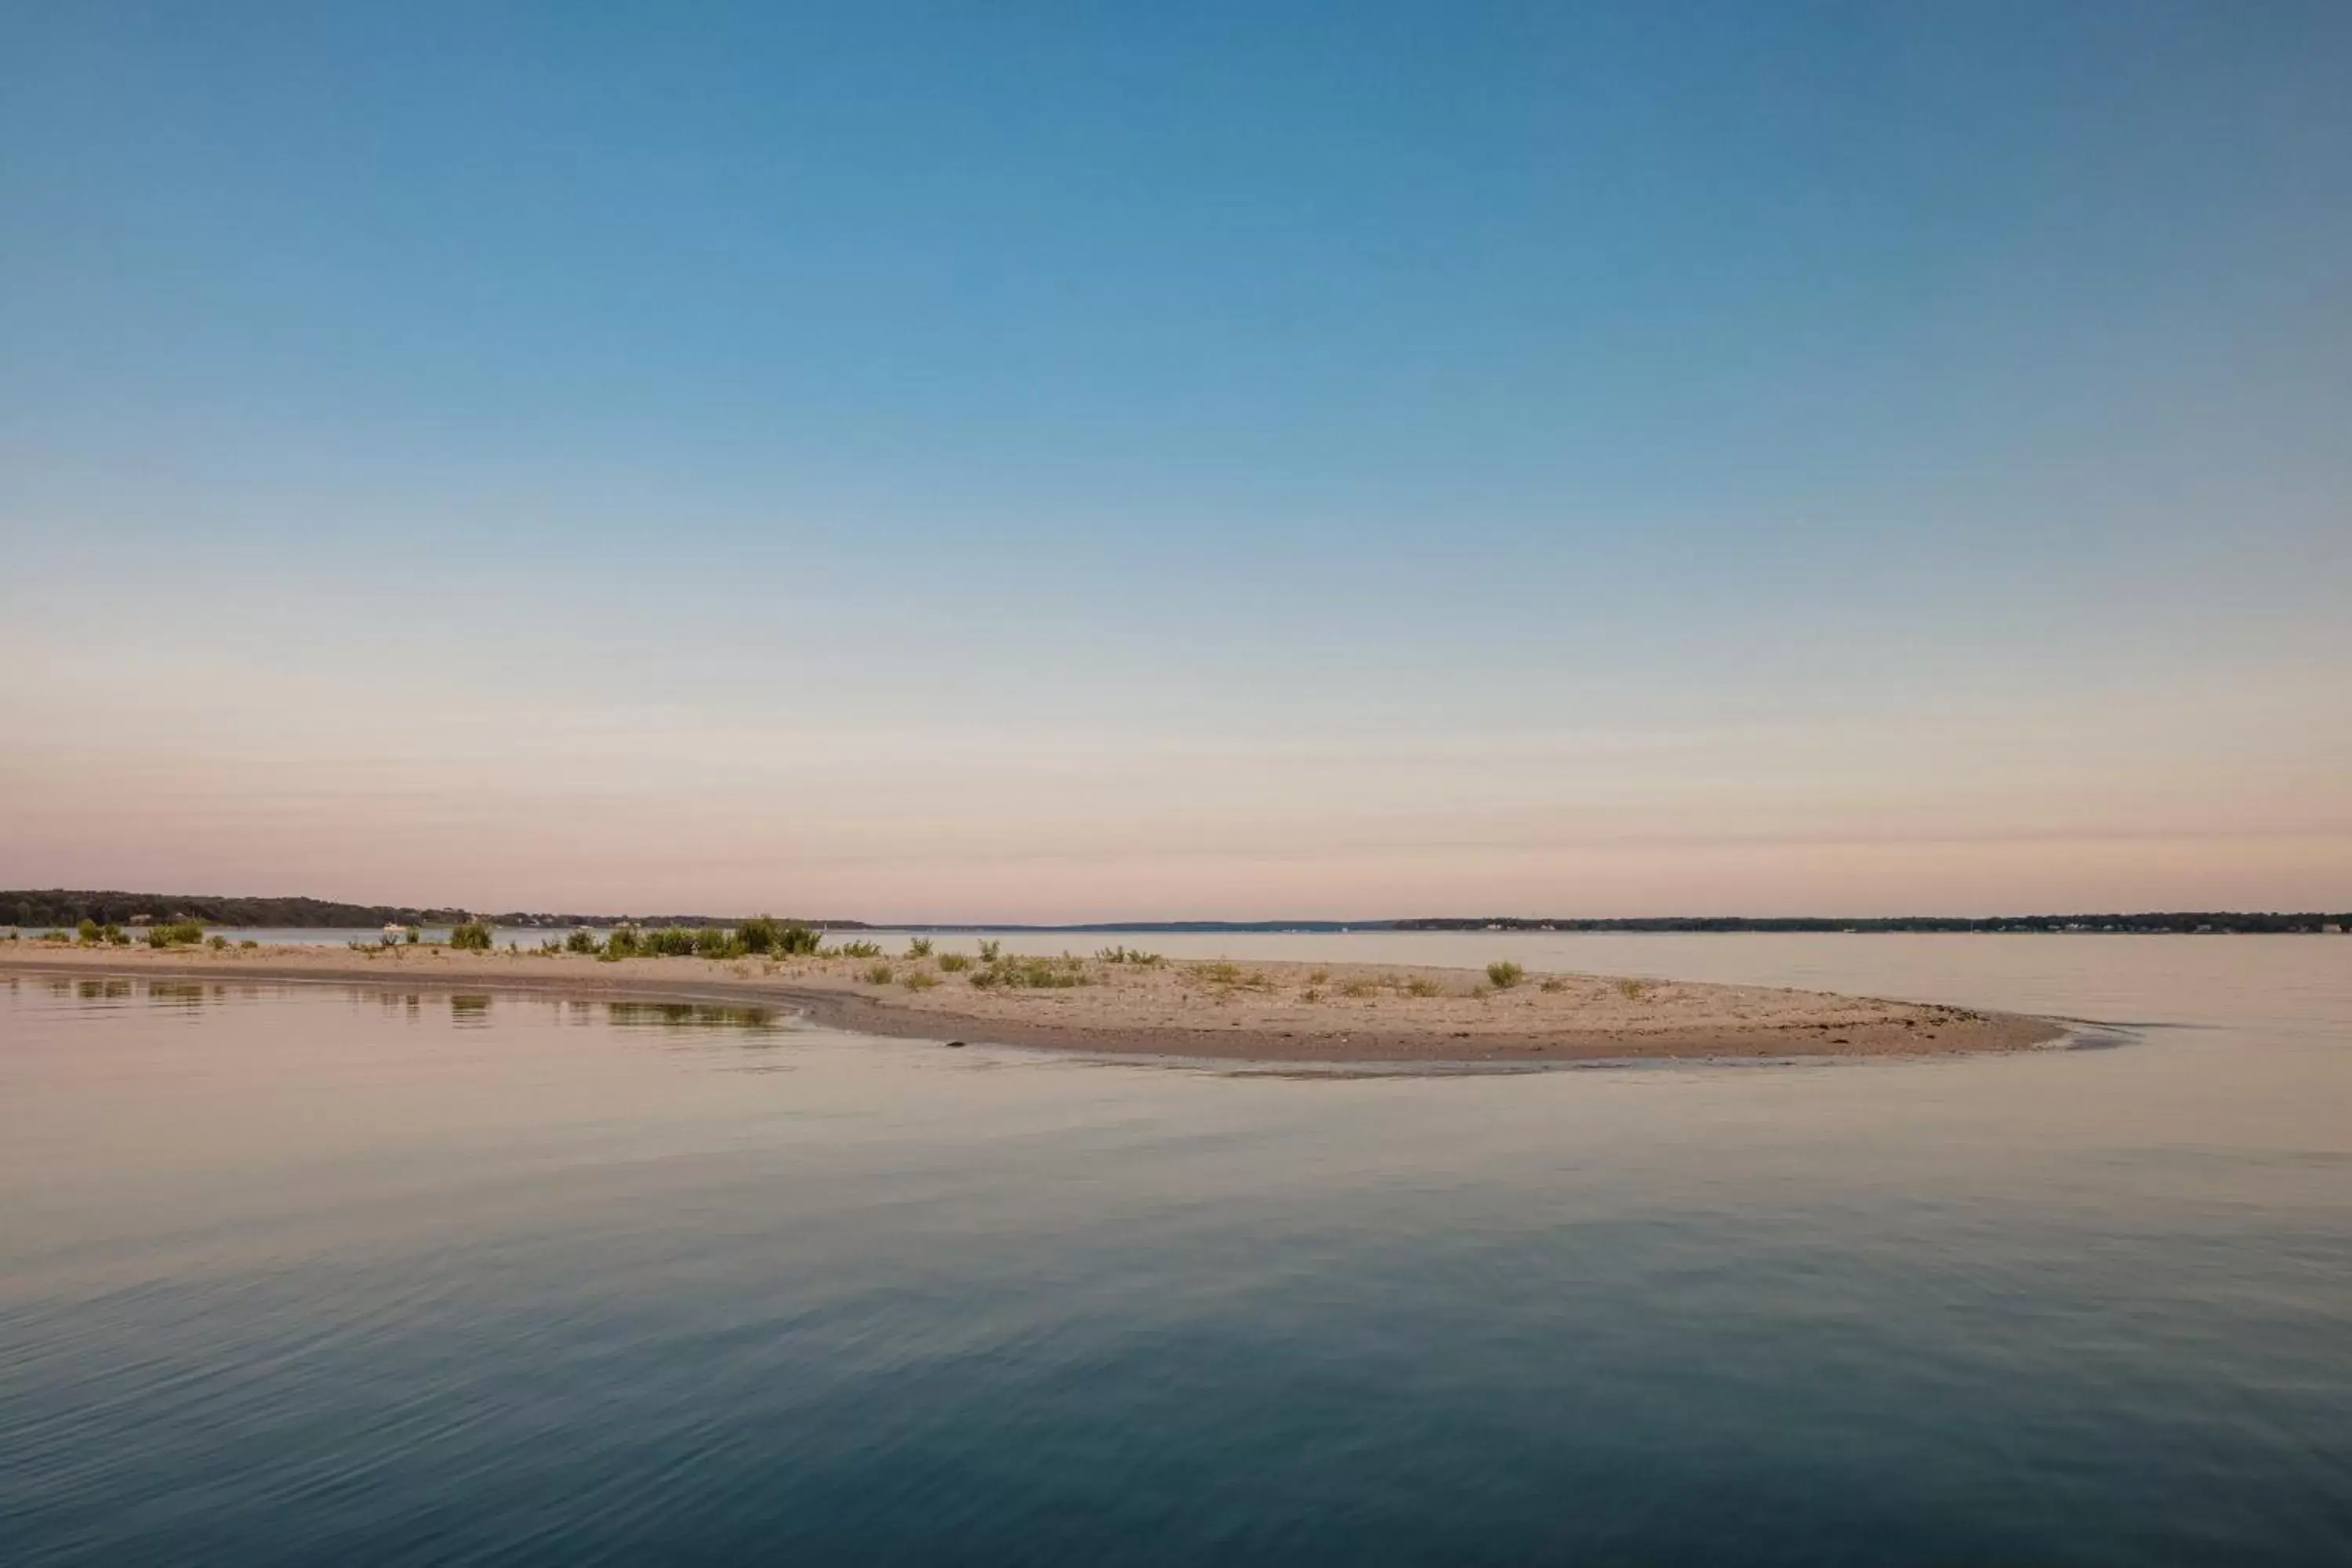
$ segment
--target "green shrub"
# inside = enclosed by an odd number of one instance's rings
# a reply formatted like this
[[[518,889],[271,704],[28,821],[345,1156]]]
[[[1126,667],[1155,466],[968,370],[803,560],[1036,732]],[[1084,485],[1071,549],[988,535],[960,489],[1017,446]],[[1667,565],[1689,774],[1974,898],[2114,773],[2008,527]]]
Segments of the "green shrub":
[[[243,939],[238,942],[237,946],[240,950],[257,950],[260,944],[254,939]]]
[[[689,928],[662,928],[635,935],[634,951],[640,955],[656,957],[673,956],[692,956],[697,951],[698,932]]]
[[[1416,976],[1406,981],[1403,988],[1407,995],[1422,998],[1431,998],[1443,994],[1444,989],[1437,981],[1425,977]]]
[[[872,963],[865,970],[862,976],[866,983],[877,985],[888,985],[895,976],[892,966],[887,961]]]
[[[1551,994],[1560,993],[1567,989],[1566,983],[1557,978],[1546,978],[1538,988],[1543,993]]]
[[[226,949],[229,945],[228,940],[225,936],[215,933],[206,939],[206,945],[214,951],[219,951]]]
[[[751,954],[768,954],[775,950],[779,926],[773,919],[763,914],[744,921],[734,933],[743,952]]]
[[[77,929],[78,939],[84,943],[95,944],[100,941],[100,927],[94,919],[85,917],[79,923]]]
[[[1486,973],[1489,981],[1496,989],[1507,990],[1518,984],[1525,977],[1525,970],[1517,963],[1507,961],[1496,961],[1486,966]]]
[[[698,957],[721,960],[741,957],[747,951],[736,934],[726,930],[713,927],[702,929],[695,933],[693,951]]]
[[[410,945],[417,945],[421,940],[421,934],[415,927],[411,927],[406,930],[404,937],[405,942]]]
[[[998,959],[1002,951],[1002,942],[997,940],[982,940],[978,942],[978,955],[982,963],[994,963]]]
[[[973,973],[971,984],[984,988],[998,985],[1013,988],[1068,988],[1089,984],[1082,962],[1065,955],[1063,959],[1019,956],[994,961]]]
[[[1167,962],[1163,954],[1129,948],[1121,944],[1113,947],[1098,950],[1095,955],[1097,961],[1108,964],[1129,964],[1154,967],[1161,966]]]
[[[799,921],[786,921],[779,927],[775,938],[774,952],[781,956],[803,956],[816,954],[822,944],[822,933],[814,928]]]
[[[493,945],[493,940],[488,925],[478,921],[468,921],[457,925],[452,931],[447,942],[451,947],[462,951],[489,951]]]
[[[909,973],[904,977],[903,984],[910,990],[927,990],[940,984],[936,976],[925,971],[917,970]]]
[[[609,962],[614,962],[637,955],[641,949],[640,934],[632,927],[623,926],[613,929],[606,938],[599,953],[600,958]]]
[[[562,946],[566,951],[577,953],[593,954],[599,951],[598,940],[593,931],[584,927],[573,930],[562,941]],[[549,944],[551,951],[554,945],[551,939]]]
[[[939,969],[946,973],[960,973],[969,968],[973,962],[969,955],[957,952],[949,952],[940,955],[937,961]]]
[[[917,937],[909,940],[906,955],[910,960],[923,959],[930,956],[933,951],[933,942],[929,938]]]
[[[881,957],[881,949],[877,943],[864,939],[841,943],[835,951],[839,956],[855,959],[872,959]]]

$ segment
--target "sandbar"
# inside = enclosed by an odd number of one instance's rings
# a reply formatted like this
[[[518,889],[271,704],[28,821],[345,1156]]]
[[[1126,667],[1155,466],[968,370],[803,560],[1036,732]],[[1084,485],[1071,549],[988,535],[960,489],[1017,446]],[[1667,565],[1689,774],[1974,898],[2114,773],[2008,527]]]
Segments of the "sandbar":
[[[1794,989],[1534,971],[1501,987],[1479,971],[1406,965],[1249,961],[1111,963],[1084,956],[1047,961],[1058,984],[972,983],[981,970],[944,971],[937,958],[631,958],[610,963],[586,954],[305,945],[215,949],[64,945],[29,939],[0,943],[0,972],[523,989],[601,997],[762,1004],[842,1029],[905,1038],[1069,1050],[1098,1055],[1299,1063],[1441,1063],[1943,1056],[2030,1049],[2056,1042],[2071,1031],[2063,1020]]]

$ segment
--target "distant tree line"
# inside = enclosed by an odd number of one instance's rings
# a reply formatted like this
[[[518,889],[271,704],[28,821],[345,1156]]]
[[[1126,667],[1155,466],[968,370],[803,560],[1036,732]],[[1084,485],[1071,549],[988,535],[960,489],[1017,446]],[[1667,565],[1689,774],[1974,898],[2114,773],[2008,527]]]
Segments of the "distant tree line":
[[[740,922],[736,918],[694,915],[639,917],[546,912],[479,914],[455,907],[427,908],[353,904],[300,897],[271,898],[68,889],[0,890],[0,923],[24,927],[73,928],[87,919],[100,925],[126,925],[142,915],[155,924],[187,919],[213,926],[271,929],[368,929],[388,924],[456,927],[472,921],[488,926],[563,929],[583,926],[733,927]],[[848,921],[795,921],[823,929],[866,929],[862,922]]]
[[[1799,917],[1682,917],[1595,919],[1510,917],[1411,919],[1395,921],[1391,929],[1418,931],[1472,931],[1480,930],[1649,932],[1921,932],[2305,933],[2352,928],[2352,914],[2205,911],[2028,915],[1979,918],[1925,916],[1861,919]]]
[[[468,918],[463,910],[356,905],[306,898],[252,898],[97,890],[48,889],[45,890],[0,890],[0,921],[21,926],[73,926],[87,919],[105,924],[127,924],[142,915],[157,923],[189,919],[215,926],[266,928],[363,928],[386,924],[455,925]]]

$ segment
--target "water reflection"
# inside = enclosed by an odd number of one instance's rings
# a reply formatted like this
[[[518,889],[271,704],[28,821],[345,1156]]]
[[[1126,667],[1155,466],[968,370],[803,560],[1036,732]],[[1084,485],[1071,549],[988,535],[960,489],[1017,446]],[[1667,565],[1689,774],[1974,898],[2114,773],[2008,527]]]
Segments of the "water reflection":
[[[667,1032],[716,1029],[755,1034],[773,1032],[777,1023],[772,1009],[754,1006],[677,1003],[654,1003],[616,1001],[604,1004],[608,1022],[622,1028],[656,1028]]]
[[[775,1008],[759,1005],[693,1002],[615,1000],[601,1001],[516,994],[503,996],[506,1007],[538,1013],[559,1026],[585,1027],[601,1023],[618,1029],[669,1033],[714,1032],[762,1036],[779,1032],[782,1019]],[[232,987],[194,981],[161,980],[134,984],[127,979],[105,978],[73,981],[57,978],[47,983],[52,997],[107,1004],[140,994],[161,1007],[185,1009],[228,1000]],[[421,1025],[429,1022],[422,993],[352,984],[333,988],[352,1002],[372,1004],[383,1013]],[[457,1026],[479,1027],[491,1024],[500,994],[461,992],[447,994],[447,1016]],[[248,983],[233,988],[240,999],[252,1002],[276,987]]]
[[[763,1037],[780,1032],[783,1020],[776,1009],[761,1005],[624,1000],[601,1001],[516,994],[503,997],[506,1008],[539,1015],[560,1027],[591,1027],[600,1023],[616,1029],[666,1033],[725,1033]],[[114,977],[71,980],[59,977],[43,983],[51,998],[109,1005],[139,996],[162,1010],[188,1011],[236,999],[247,1003],[290,989],[256,982],[235,985],[184,980],[134,981]],[[351,984],[331,989],[352,1002],[372,1005],[385,1016],[397,1016],[415,1026],[438,1021],[426,1014],[423,993]],[[466,992],[447,994],[447,1017],[457,1026],[482,1027],[492,1024],[499,994]],[[11,976],[7,987],[14,993],[22,983]]]

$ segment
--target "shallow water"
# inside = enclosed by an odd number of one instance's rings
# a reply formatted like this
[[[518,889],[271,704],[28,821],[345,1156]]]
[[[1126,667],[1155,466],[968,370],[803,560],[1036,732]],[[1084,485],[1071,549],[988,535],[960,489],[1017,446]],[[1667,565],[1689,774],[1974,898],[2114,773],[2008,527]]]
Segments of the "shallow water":
[[[2315,1562],[2352,1558],[2352,939],[1468,935],[1146,939],[1167,951],[1476,963],[1817,985],[2133,1023],[2123,1047],[1959,1061],[1565,1071],[1501,1077],[1291,1079],[870,1040],[735,1010],[608,1007],[507,994],[17,978],[0,993],[0,1562],[63,1563],[1105,1562]]]

